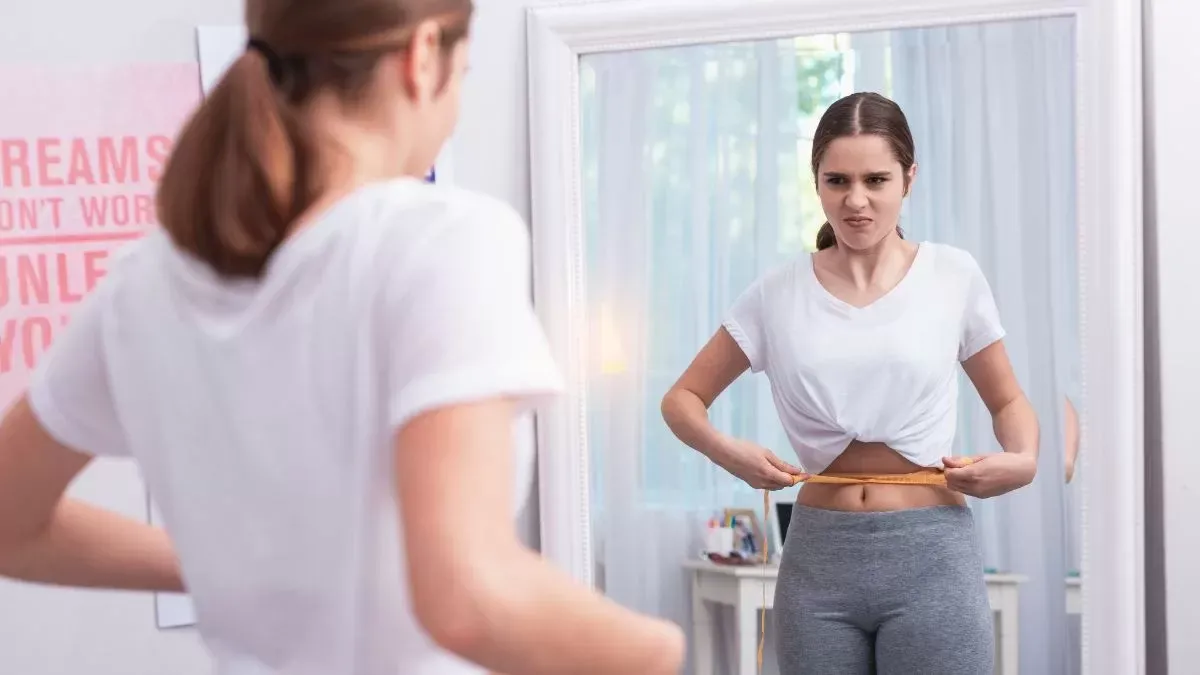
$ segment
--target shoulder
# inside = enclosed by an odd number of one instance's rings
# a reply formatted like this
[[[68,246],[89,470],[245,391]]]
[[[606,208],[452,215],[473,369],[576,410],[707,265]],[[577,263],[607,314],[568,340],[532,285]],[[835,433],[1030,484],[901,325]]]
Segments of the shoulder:
[[[366,233],[384,245],[397,246],[414,251],[420,249],[452,255],[476,249],[500,246],[504,248],[528,245],[529,231],[524,219],[507,203],[487,195],[455,187],[408,181],[382,185],[367,197],[372,211]]]
[[[776,264],[770,267],[757,278],[751,288],[762,294],[764,298],[773,298],[784,292],[793,292],[800,288],[812,263],[812,254],[808,252],[803,252],[781,263]]]
[[[364,222],[358,224],[354,252],[361,270],[370,270],[375,283],[385,288],[390,303],[405,303],[421,295],[423,303],[449,301],[464,294],[473,294],[483,301],[489,298],[495,300],[515,292],[527,293],[531,270],[530,234],[523,218],[510,205],[489,196],[458,188],[409,181],[389,186],[384,185],[368,198],[360,215]]]
[[[981,268],[977,260],[971,253],[964,249],[944,243],[924,242],[920,246],[929,248],[927,252],[933,260],[933,266],[938,276],[949,281],[960,280],[970,280],[982,274]]]
[[[102,259],[96,266],[103,268],[103,275],[87,293],[88,303],[97,308],[104,308],[116,304],[141,304],[141,295],[150,292],[157,292],[161,286],[160,274],[164,265],[174,252],[170,239],[165,230],[158,228],[133,241],[103,252]],[[94,265],[88,263],[89,270]]]

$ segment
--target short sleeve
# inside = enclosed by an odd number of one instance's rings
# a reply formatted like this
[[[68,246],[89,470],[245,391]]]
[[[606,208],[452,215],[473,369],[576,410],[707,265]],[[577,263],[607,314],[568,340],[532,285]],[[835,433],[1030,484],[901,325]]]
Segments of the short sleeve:
[[[29,404],[39,422],[51,437],[66,446],[83,453],[101,456],[126,456],[128,452],[123,430],[116,412],[109,377],[104,341],[104,316],[111,290],[111,278],[104,281],[76,307],[66,328],[58,333],[54,342],[35,367],[27,392]]]
[[[757,373],[765,369],[765,336],[763,326],[763,283],[761,279],[750,286],[736,299],[722,325],[739,346],[750,362],[751,371]]]
[[[965,282],[966,293],[959,344],[959,361],[964,362],[988,346],[1003,338],[1005,332],[1000,320],[999,312],[989,284],[982,270],[974,259],[968,255]]]
[[[388,367],[390,424],[397,429],[418,414],[441,407],[501,397],[517,400],[523,411],[535,407],[541,400],[562,390],[561,375],[531,301],[531,256],[528,230],[517,214],[499,207],[474,211],[460,222],[439,226],[416,255],[417,261],[410,274],[394,274],[386,295]]]

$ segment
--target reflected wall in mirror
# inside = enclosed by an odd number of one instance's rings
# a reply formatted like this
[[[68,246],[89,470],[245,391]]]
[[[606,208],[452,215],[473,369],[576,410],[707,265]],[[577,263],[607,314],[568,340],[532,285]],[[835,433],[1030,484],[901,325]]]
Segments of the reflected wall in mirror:
[[[1133,0],[925,0],[919,3],[745,0],[610,0],[531,9],[530,41],[535,303],[567,376],[566,394],[539,415],[539,485],[544,555],[624,605],[676,621],[689,632],[691,673],[758,673],[759,612],[766,606],[766,673],[795,658],[837,673],[848,653],[874,659],[878,670],[1125,675],[1142,671],[1144,626],[1141,514],[1140,154],[1138,4]],[[956,567],[962,579],[933,590],[920,584],[948,575],[943,535],[901,536],[896,545],[933,561],[885,561],[894,551],[844,548],[829,567],[845,576],[774,605],[789,562],[835,550],[810,528],[787,534],[816,517],[802,505],[829,486],[811,485],[762,493],[683,442],[663,423],[662,397],[768,271],[793,269],[812,294],[850,315],[861,312],[834,288],[814,251],[818,229],[853,190],[873,208],[889,200],[905,238],[913,267],[892,279],[902,288],[925,260],[960,254],[987,288],[957,280],[925,285],[994,301],[1012,371],[1040,423],[1038,474],[1033,483],[999,497],[966,500],[967,546]],[[862,448],[814,461],[805,434],[786,434],[778,410],[819,418],[848,439],[875,440],[861,421],[884,412],[870,373],[853,372],[855,336],[812,320],[808,307],[785,304],[770,317],[805,316],[782,332],[796,373],[815,363],[848,366],[813,390],[772,386],[784,371],[742,372],[698,417],[723,435],[768,449],[784,461],[823,472]],[[826,170],[818,183],[810,166],[820,118],[834,103],[855,92],[875,92],[900,105],[915,144],[916,176],[908,195],[850,171],[848,188]],[[809,628],[784,625],[840,593],[823,615],[916,589],[915,601],[961,610],[945,596],[973,586],[974,612],[940,614],[937,644],[920,646],[936,630],[890,631],[883,615],[854,615],[857,647],[813,652],[804,641],[835,642]],[[958,364],[963,338],[950,331],[952,353],[938,357],[953,391],[955,431],[934,452],[977,457],[999,452],[992,411]],[[900,322],[940,304],[901,301],[909,289],[879,291]],[[829,412],[861,399],[865,412],[857,425]],[[742,336],[724,342],[753,365],[755,342]],[[753,565],[718,565],[705,551],[730,556],[738,548]],[[891,586],[865,593],[853,583],[871,577]],[[876,143],[886,160],[900,165],[896,144]],[[847,348],[837,360],[813,357],[834,344]],[[870,357],[900,352],[877,344]]]
[[[899,221],[908,240],[951,245],[969,252],[984,271],[1005,329],[1004,345],[1041,425],[1040,480],[1007,496],[969,500],[995,617],[996,673],[1078,673],[1078,600],[1078,507],[1065,476],[1077,465],[1080,357],[1075,218],[1074,19],[1054,18],[605,53],[585,56],[580,64],[585,274],[591,334],[599,339],[588,375],[587,410],[591,473],[591,532],[597,584],[611,599],[690,627],[694,650],[712,649],[716,667],[694,672],[755,672],[759,605],[699,606],[691,577],[733,573],[698,563],[707,524],[727,508],[762,508],[761,494],[676,438],[659,413],[663,396],[725,319],[739,296],[770,270],[810,266],[818,230],[827,220],[811,165],[816,124],[832,103],[853,92],[878,92],[903,108],[916,148],[917,176]],[[708,415],[719,432],[764,446],[785,461],[809,471],[792,448],[808,440],[785,435],[768,377],[746,373],[716,399]],[[950,455],[971,457],[1001,452],[988,408],[960,368],[957,432]],[[863,616],[869,641],[890,627],[883,617]],[[767,629],[772,643],[796,638],[789,634],[770,614]],[[860,566],[864,584],[872,574],[870,561],[847,559],[846,566]],[[791,504],[800,487],[774,493],[774,501]],[[865,209],[879,186],[871,182],[860,196]],[[833,208],[845,206],[835,190],[825,190]],[[873,392],[858,390],[837,395],[870,399]]]

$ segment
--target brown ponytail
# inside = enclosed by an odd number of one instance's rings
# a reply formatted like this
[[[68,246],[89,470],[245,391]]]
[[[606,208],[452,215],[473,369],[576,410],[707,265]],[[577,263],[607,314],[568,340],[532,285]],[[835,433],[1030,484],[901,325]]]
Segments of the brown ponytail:
[[[361,100],[380,58],[405,46],[416,23],[433,19],[442,26],[442,47],[445,66],[455,44],[465,38],[473,8],[471,0],[314,0],[300,4],[286,0],[247,0],[246,23],[252,36],[251,49],[239,57],[180,133],[157,190],[158,219],[176,245],[208,264],[217,274],[228,277],[258,277],[297,219],[321,194],[317,135],[304,123],[303,106],[318,90],[331,90],[349,103]]]
[[[294,115],[285,110],[275,91],[262,56],[252,51],[241,56],[186,126],[176,144],[158,188],[158,216],[178,246],[200,258],[223,276],[256,277],[286,235],[291,224],[315,199],[311,177],[315,152]]]
[[[821,250],[836,247],[836,237],[831,224],[827,221],[819,228],[816,238],[816,249]]]

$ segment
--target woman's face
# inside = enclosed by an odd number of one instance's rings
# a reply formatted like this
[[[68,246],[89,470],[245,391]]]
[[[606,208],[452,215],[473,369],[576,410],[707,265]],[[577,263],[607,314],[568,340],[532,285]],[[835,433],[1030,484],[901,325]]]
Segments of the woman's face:
[[[839,244],[857,250],[870,249],[894,231],[898,224],[903,200],[907,193],[905,172],[895,157],[886,139],[879,135],[865,135],[837,138],[829,144],[818,166],[817,188],[827,220],[832,225]],[[915,165],[907,176],[909,186],[915,175]]]

